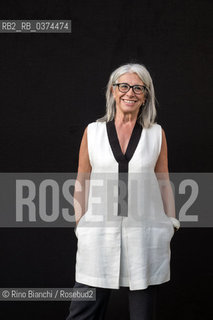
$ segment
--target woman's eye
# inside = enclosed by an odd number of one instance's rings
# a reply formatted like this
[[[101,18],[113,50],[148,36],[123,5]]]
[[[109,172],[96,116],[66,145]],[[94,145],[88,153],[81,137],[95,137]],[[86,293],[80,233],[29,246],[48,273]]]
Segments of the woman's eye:
[[[138,86],[135,86],[134,89],[138,91],[142,91],[142,88]]]
[[[121,85],[122,90],[123,89],[127,89],[128,87],[128,86],[124,84],[125,85]]]

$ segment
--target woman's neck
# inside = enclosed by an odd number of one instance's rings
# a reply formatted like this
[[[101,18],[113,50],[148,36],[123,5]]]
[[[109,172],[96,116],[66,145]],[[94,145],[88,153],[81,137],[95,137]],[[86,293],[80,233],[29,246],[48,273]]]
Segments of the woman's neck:
[[[132,113],[126,113],[116,112],[115,119],[115,123],[123,124],[130,123],[128,124],[132,123],[135,123],[137,119],[137,115]]]

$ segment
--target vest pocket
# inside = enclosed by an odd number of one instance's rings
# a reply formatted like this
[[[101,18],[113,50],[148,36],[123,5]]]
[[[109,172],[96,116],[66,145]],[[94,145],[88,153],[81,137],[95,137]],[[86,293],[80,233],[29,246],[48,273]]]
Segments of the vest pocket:
[[[76,227],[75,225],[74,231],[76,235],[77,238],[77,232],[80,224],[82,224],[82,219],[84,218],[85,214],[80,218],[80,219],[77,225]]]

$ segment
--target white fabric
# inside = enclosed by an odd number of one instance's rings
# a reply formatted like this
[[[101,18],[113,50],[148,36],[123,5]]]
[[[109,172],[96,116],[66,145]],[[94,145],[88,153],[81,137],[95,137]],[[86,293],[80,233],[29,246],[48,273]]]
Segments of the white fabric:
[[[117,206],[116,202],[117,192],[116,183],[118,176],[118,164],[113,155],[107,133],[105,122],[93,122],[88,125],[87,135],[89,156],[92,168],[89,194],[88,209],[79,222],[75,232],[78,239],[76,259],[76,281],[96,287],[117,289],[121,286],[127,286],[132,290],[144,289],[151,285],[163,283],[170,280],[170,242],[174,232],[173,224],[164,211],[158,183],[154,172],[154,168],[161,149],[162,130],[160,125],[155,124],[149,129],[143,128],[138,145],[129,163],[128,200],[128,217],[117,216]],[[114,185],[109,185],[109,181],[113,181]]]

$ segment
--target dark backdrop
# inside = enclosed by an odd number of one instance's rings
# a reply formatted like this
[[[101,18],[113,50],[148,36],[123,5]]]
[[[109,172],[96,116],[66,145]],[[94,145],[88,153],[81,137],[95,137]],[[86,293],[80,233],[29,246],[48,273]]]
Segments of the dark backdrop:
[[[7,1],[0,2],[0,19],[72,19],[72,34],[0,34],[0,95],[1,99],[0,134],[0,172],[73,172],[77,170],[78,154],[82,134],[86,125],[103,115],[105,111],[105,89],[110,73],[121,64],[129,62],[143,63],[151,73],[155,87],[157,100],[158,122],[165,129],[168,145],[169,166],[170,172],[212,172],[212,82],[210,85],[210,39],[212,35],[210,14],[212,1],[203,0],[131,1],[122,0],[116,1],[70,1],[66,0],[36,1]],[[72,228],[42,229],[2,229],[0,233],[1,253],[1,266],[0,287],[73,287],[74,277],[76,239]],[[158,302],[158,319],[212,319],[211,303],[213,278],[213,264],[210,259],[212,228],[182,228],[172,239],[171,281],[162,285]],[[65,319],[68,313],[69,302],[1,302],[0,313],[1,319]],[[126,292],[122,290],[113,292],[106,319],[127,319],[128,306]]]

